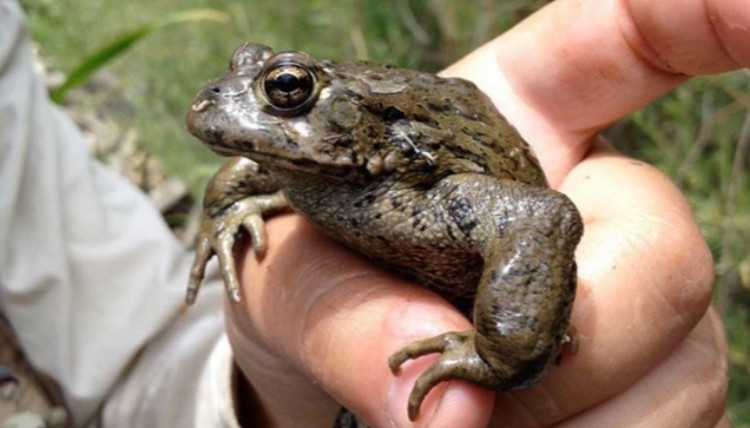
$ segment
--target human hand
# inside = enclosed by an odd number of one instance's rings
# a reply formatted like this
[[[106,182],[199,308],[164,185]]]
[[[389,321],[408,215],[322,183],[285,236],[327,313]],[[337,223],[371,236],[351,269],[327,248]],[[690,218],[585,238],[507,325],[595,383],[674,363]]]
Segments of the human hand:
[[[462,382],[444,383],[428,396],[417,423],[438,426],[548,426],[552,425],[621,426],[716,426],[722,417],[726,384],[724,364],[726,349],[719,319],[709,306],[713,275],[711,257],[681,193],[656,169],[621,155],[595,137],[608,124],[644,105],[693,75],[718,72],[750,65],[750,6],[742,0],[666,0],[658,3],[642,1],[558,0],[501,37],[479,49],[443,73],[473,79],[534,147],[553,186],[568,195],[580,209],[587,229],[577,251],[579,286],[572,322],[578,328],[579,354],[568,356],[531,389],[498,394],[493,406],[493,393]],[[269,426],[329,426],[341,402],[375,426],[408,426],[406,403],[414,379],[432,361],[430,356],[415,361],[394,377],[386,366],[388,356],[409,341],[471,326],[449,303],[426,290],[381,271],[319,234],[296,215],[283,215],[268,222],[269,252],[259,265],[249,251],[240,263],[245,301],[227,307],[228,332],[238,362],[254,389],[257,416]]]

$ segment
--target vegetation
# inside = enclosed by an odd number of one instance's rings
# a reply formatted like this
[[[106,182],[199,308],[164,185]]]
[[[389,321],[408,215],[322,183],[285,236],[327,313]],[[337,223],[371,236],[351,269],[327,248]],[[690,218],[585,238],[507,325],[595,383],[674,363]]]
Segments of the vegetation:
[[[334,59],[365,59],[436,71],[545,4],[542,0],[489,1],[405,0],[378,2],[332,0],[298,1],[291,0],[255,1],[164,0],[159,2],[92,2],[85,0],[23,0],[35,39],[39,42],[45,62],[51,70],[71,70],[87,55],[162,16],[182,10],[211,7],[226,13],[227,20],[219,25],[213,22],[194,22],[173,26],[150,34],[147,42],[135,46],[111,66],[120,101],[105,101],[121,126],[138,130],[138,142],[161,161],[168,173],[180,176],[196,194],[216,167],[218,160],[186,134],[181,119],[199,85],[222,72],[232,49],[248,39],[265,43],[280,49],[304,50],[316,56]],[[731,344],[730,359],[731,388],[729,410],[736,427],[750,427],[750,219],[750,178],[747,171],[750,143],[750,81],[747,70],[715,77],[695,79],[610,129],[607,134],[621,150],[652,163],[664,170],[687,194],[717,262],[715,304],[723,314]]]

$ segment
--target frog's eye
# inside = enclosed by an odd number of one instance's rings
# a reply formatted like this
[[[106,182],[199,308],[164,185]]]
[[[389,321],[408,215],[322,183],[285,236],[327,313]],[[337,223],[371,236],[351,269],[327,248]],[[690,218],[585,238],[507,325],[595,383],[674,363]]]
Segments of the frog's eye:
[[[262,88],[266,98],[270,103],[268,107],[275,113],[286,116],[298,114],[311,106],[317,97],[316,87],[316,76],[311,68],[296,62],[281,62],[269,67],[264,74],[262,81]]]

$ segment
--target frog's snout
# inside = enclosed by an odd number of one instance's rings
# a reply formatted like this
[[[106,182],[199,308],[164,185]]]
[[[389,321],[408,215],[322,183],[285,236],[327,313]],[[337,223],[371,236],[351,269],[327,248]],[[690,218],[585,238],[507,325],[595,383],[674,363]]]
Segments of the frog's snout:
[[[221,99],[223,90],[221,86],[209,84],[199,91],[189,108],[185,117],[185,124],[188,131],[194,136],[206,143],[210,146],[215,143],[223,139],[222,132],[215,126],[217,118],[221,117],[223,108]]]
[[[212,106],[216,106],[219,110],[225,105],[240,103],[246,98],[245,95],[251,93],[251,80],[246,76],[228,76],[212,81],[201,89],[196,96],[190,108],[190,112],[204,112]]]
[[[200,90],[194,99],[185,117],[185,122],[189,132],[202,140],[206,141],[206,132],[215,126],[217,120],[225,116],[228,110],[233,110],[233,106],[240,104],[248,104],[244,101],[251,86],[250,79],[244,76],[231,76],[218,79],[209,83]]]
[[[185,122],[188,129],[192,134],[196,135],[195,131],[201,128],[201,124],[207,122],[208,118],[217,107],[219,94],[221,90],[219,86],[209,86],[204,88],[197,94],[190,107],[186,115]]]
[[[191,105],[191,110],[197,113],[199,113],[205,110],[211,106],[212,104],[213,106],[213,101],[205,99],[201,100],[199,100],[195,102]]]

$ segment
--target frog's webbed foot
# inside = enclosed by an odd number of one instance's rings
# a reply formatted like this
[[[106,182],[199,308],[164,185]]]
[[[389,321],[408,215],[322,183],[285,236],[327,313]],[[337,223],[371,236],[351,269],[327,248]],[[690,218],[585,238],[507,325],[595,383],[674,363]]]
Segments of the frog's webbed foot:
[[[280,209],[287,206],[285,196],[280,191],[267,195],[255,195],[234,201],[226,207],[214,213],[204,212],[196,244],[196,255],[190,271],[189,283],[186,296],[186,302],[191,305],[195,300],[204,276],[206,264],[215,253],[218,258],[222,275],[228,295],[233,302],[238,302],[242,299],[234,259],[233,250],[237,235],[242,227],[249,233],[256,256],[262,258],[267,248],[267,241],[263,217],[264,213]]]
[[[409,398],[408,407],[409,418],[413,421],[418,418],[422,402],[430,390],[439,383],[447,380],[458,379],[484,385],[488,379],[495,379],[496,375],[492,368],[479,356],[476,350],[475,341],[476,336],[474,330],[464,332],[450,332],[427,339],[409,343],[403,348],[390,356],[389,361],[389,367],[394,374],[398,374],[403,363],[410,359],[433,353],[440,353],[439,357],[417,380]]]

